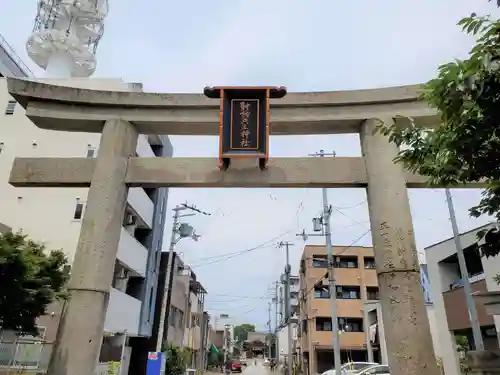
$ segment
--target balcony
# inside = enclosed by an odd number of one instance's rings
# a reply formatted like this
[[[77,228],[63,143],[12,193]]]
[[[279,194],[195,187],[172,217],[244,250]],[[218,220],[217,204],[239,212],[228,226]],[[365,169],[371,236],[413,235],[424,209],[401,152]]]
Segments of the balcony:
[[[152,201],[146,193],[143,188],[130,188],[128,195],[128,203],[130,207],[134,212],[147,227],[152,228],[153,222],[154,205]]]
[[[450,331],[469,329],[471,326],[468,310],[465,308],[466,304],[466,298],[464,288],[459,285],[451,290],[443,293],[443,298],[448,327]],[[484,305],[479,301],[475,300],[478,319],[480,326],[487,326],[494,325],[493,316],[489,315],[486,310]],[[477,292],[482,293],[487,292],[486,280],[483,279],[470,284],[473,293]],[[464,308],[457,308],[457,306],[464,306]]]
[[[339,335],[340,341],[340,345],[341,349],[348,349],[365,348],[365,336],[364,332],[344,332]],[[332,349],[333,335],[331,331],[314,331],[311,335],[312,346],[318,349]]]
[[[117,259],[122,263],[128,268],[134,271],[141,276],[146,276],[146,266],[147,262],[148,250],[141,244],[129,233],[122,227],[121,232],[119,244],[118,248]]]
[[[139,135],[138,140],[136,152],[139,157],[154,157],[156,156],[153,151],[150,144],[149,143],[148,136],[146,135]]]
[[[141,301],[113,288],[111,290],[109,302],[104,326],[104,330],[111,333],[116,332],[122,332],[127,331],[127,335],[138,335],[141,305]]]

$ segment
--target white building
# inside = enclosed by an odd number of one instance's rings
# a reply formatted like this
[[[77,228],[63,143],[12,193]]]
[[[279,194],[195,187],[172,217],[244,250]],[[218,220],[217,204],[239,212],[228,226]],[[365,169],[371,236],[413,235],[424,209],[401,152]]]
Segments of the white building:
[[[0,222],[16,231],[21,229],[34,240],[46,243],[48,249],[63,249],[71,263],[75,255],[88,189],[84,188],[15,188],[8,184],[9,174],[15,157],[95,157],[98,151],[100,134],[59,132],[43,130],[36,127],[25,117],[23,108],[8,95],[5,76],[26,77],[32,79],[32,74],[2,38],[0,38],[0,197]],[[104,330],[110,333],[126,331],[129,336],[147,336],[151,334],[156,292],[156,276],[159,263],[158,253],[162,250],[163,230],[168,189],[152,189],[132,188],[129,192],[127,209],[119,246],[109,305]],[[140,90],[142,85],[125,83],[118,79],[67,79],[49,81],[58,84],[80,87],[90,87],[105,90]],[[172,155],[172,147],[167,137],[140,135],[136,154],[148,157]],[[54,339],[59,319],[60,307],[54,305],[51,317],[42,318],[40,323],[47,326],[45,338],[49,342]]]
[[[426,256],[431,295],[434,304],[435,334],[432,338],[437,341],[435,345],[437,356],[441,357],[446,375],[460,373],[456,345],[455,336],[464,336],[468,338],[469,343],[473,343],[471,325],[463,289],[462,275],[459,268],[456,250],[453,237],[426,248]],[[472,291],[499,291],[500,287],[492,278],[500,271],[500,257],[486,259],[481,257],[477,248],[477,232],[482,229],[492,228],[495,224],[489,224],[461,234],[460,239],[463,248]],[[488,316],[482,304],[475,302],[484,343],[486,349],[498,349],[499,345],[498,338],[500,316]]]
[[[225,331],[225,327],[227,326],[229,331],[229,335],[230,343],[229,352],[232,354],[234,350],[235,339],[234,334],[234,328],[235,326],[234,321],[229,315],[225,314],[221,314],[218,316],[211,317],[211,321],[213,329],[216,335],[220,335],[220,333]]]

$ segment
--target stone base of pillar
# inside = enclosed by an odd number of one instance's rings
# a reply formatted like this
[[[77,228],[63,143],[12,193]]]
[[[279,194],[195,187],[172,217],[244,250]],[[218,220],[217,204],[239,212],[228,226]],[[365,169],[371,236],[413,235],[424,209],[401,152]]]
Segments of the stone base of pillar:
[[[500,374],[500,351],[484,350],[482,351],[469,351],[467,354],[468,366],[469,364],[471,370],[471,374],[478,375],[495,375]]]

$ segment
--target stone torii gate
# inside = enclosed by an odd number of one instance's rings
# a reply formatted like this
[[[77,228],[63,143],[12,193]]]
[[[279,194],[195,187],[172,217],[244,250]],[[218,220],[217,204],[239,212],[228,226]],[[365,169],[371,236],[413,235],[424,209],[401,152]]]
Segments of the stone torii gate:
[[[137,134],[203,135],[219,135],[219,102],[197,94],[160,94],[152,93],[99,91],[66,87],[8,78],[8,91],[26,110],[26,114],[40,129],[102,133],[98,158],[15,158],[9,182],[16,187],[89,187],[88,200],[69,285],[71,296],[61,323],[49,371],[50,375],[92,375],[99,352],[123,216],[129,187],[290,187],[366,188],[388,351],[392,375],[438,375],[419,275],[419,266],[406,187],[427,187],[425,178],[404,171],[401,166],[392,163],[398,149],[374,130],[380,120],[404,122],[398,115],[414,118],[417,123],[433,126],[438,120],[435,112],[418,100],[417,85],[371,90],[315,93],[294,93],[278,100],[271,100],[270,135],[360,133],[363,157],[307,158],[270,158],[266,170],[260,170],[254,162],[235,165],[224,171],[219,170],[219,160],[215,158],[140,158],[135,156]]]

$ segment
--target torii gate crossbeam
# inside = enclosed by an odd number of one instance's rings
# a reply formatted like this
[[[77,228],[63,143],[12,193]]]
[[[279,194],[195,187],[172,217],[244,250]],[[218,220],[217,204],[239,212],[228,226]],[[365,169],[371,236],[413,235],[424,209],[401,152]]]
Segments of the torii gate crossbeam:
[[[390,366],[392,375],[438,375],[419,273],[419,266],[407,191],[407,187],[425,187],[425,178],[404,172],[402,166],[392,162],[399,149],[375,130],[380,121],[405,124],[405,117],[411,117],[421,126],[434,126],[438,120],[435,112],[418,99],[418,86],[412,86],[362,91],[290,94],[278,102],[271,101],[271,135],[359,133],[363,157],[359,158],[270,158],[267,169],[263,171],[245,164],[221,172],[218,168],[218,160],[213,158],[135,158],[137,134],[177,134],[218,135],[219,112],[217,102],[198,95],[181,95],[85,90],[8,78],[9,93],[26,108],[26,115],[38,126],[45,129],[102,133],[98,157],[92,160],[79,158],[59,159],[15,159],[10,181],[14,186],[73,187],[90,186],[88,200],[69,285],[72,295],[63,318],[49,371],[50,375],[89,375],[93,373],[99,351],[123,216],[129,187],[169,186],[174,187],[359,187],[367,189],[369,212]]]

